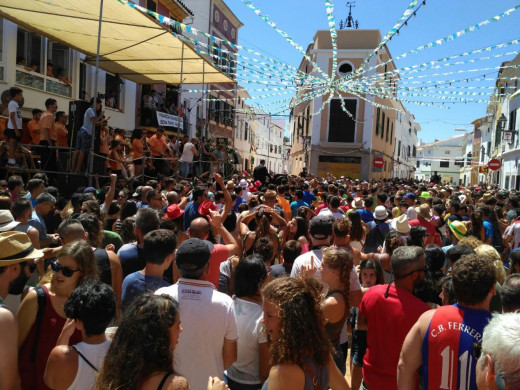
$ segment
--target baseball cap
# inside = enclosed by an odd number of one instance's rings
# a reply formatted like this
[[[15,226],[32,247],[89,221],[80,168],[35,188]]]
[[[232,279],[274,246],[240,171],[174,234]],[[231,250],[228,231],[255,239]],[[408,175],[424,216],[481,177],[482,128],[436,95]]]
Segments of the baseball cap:
[[[248,187],[248,182],[244,179],[242,179],[239,184],[240,186],[240,187],[244,188],[244,189]]]
[[[132,196],[133,197],[140,197],[142,192],[142,186],[138,186]]]
[[[328,237],[332,235],[332,230],[334,218],[331,216],[322,215],[318,215],[310,220],[309,230],[311,235],[312,236],[317,239],[323,239]]]
[[[414,193],[410,192],[403,196],[403,199],[416,199],[416,195]]]
[[[209,247],[204,240],[201,240],[197,238],[190,238],[182,243],[179,247],[176,253],[176,264],[178,268],[194,271],[202,268],[208,264],[211,254]]]

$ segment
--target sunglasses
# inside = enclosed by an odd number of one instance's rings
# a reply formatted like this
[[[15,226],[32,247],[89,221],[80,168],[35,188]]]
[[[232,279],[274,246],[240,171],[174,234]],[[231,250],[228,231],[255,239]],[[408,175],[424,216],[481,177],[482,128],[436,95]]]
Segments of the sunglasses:
[[[53,273],[57,273],[61,271],[63,275],[64,276],[68,278],[72,277],[75,272],[79,272],[80,270],[78,269],[74,270],[67,267],[64,267],[59,264],[60,263],[53,262],[49,265],[51,265],[51,269]]]

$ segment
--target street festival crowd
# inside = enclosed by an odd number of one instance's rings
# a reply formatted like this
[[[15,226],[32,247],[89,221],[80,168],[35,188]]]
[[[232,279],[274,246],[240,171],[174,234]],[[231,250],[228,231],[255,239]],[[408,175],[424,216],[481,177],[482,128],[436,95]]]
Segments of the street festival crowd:
[[[449,185],[436,172],[428,182],[409,179],[360,180],[328,174],[321,178],[303,171],[298,176],[268,172],[263,159],[253,172],[244,171],[225,177],[218,163],[209,162],[202,173],[177,149],[170,154],[179,157],[178,164],[161,164],[154,178],[142,179],[143,170],[123,177],[121,165],[110,165],[109,176],[97,178],[95,187],[79,187],[69,198],[60,197],[60,184],[49,170],[36,172],[28,182],[8,169],[8,180],[0,180],[0,389],[306,389],[520,389],[520,228],[520,193],[483,183],[471,186]],[[105,126],[106,119],[87,111],[76,150],[76,165],[94,125]],[[10,147],[16,147],[20,132],[15,109],[5,131]],[[196,138],[185,142],[182,149],[192,157],[202,153]]]

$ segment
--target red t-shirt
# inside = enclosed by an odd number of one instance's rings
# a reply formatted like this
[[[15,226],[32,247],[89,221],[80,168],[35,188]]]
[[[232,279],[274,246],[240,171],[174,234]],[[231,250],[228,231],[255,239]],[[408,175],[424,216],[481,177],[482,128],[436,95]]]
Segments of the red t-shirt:
[[[212,283],[218,290],[219,283],[220,265],[223,261],[227,260],[229,256],[229,252],[228,248],[224,245],[219,244],[215,244],[213,249],[211,253],[210,262],[210,270],[206,280]]]
[[[421,226],[425,227],[429,235],[429,237],[427,241],[427,245],[428,244],[432,243],[440,247],[442,246],[442,242],[440,237],[436,230],[435,229],[434,225],[427,220],[423,218],[416,218],[418,219],[411,220],[410,219],[409,224],[411,227],[416,226]],[[433,236],[433,241],[432,239]]]
[[[422,313],[430,309],[424,302],[405,290],[391,286],[387,298],[384,297],[387,285],[377,285],[370,288],[364,295],[359,308],[360,313],[368,320],[367,339],[367,347],[363,363],[363,379],[368,387],[374,389],[397,390],[397,367],[403,342],[407,334]]]

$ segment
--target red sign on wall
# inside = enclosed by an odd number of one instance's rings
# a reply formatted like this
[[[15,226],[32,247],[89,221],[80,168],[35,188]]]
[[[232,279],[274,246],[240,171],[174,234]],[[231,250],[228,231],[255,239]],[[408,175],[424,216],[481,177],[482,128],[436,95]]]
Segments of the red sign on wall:
[[[501,165],[501,162],[497,159],[493,159],[488,162],[488,168],[492,170],[496,170],[500,169]]]
[[[381,157],[375,157],[373,161],[373,166],[376,168],[382,168],[384,165],[384,159]]]

